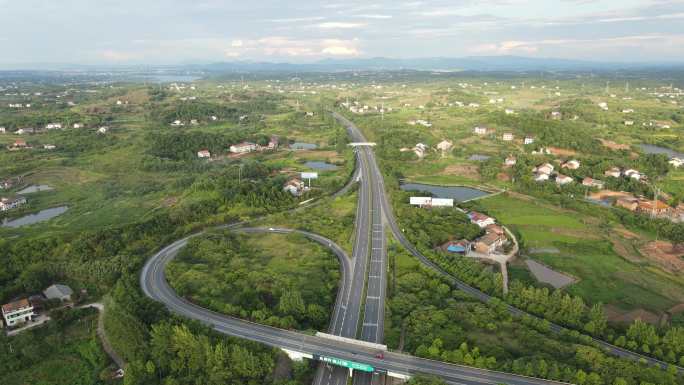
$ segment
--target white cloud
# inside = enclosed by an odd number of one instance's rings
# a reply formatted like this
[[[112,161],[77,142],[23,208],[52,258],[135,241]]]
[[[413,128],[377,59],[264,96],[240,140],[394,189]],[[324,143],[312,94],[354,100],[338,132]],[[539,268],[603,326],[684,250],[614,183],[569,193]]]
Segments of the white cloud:
[[[354,15],[357,17],[369,19],[392,19],[393,17],[392,15],[380,14],[362,14],[358,15]]]
[[[348,22],[324,22],[322,23],[316,24],[316,27],[322,29],[351,29],[360,28],[366,26],[366,23]]]

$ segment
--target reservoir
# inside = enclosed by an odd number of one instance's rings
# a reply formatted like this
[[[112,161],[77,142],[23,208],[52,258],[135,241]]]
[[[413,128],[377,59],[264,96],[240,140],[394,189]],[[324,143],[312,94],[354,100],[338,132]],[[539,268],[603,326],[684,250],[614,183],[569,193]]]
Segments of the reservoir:
[[[68,210],[68,206],[62,206],[58,207],[42,210],[37,213],[28,215],[12,220],[4,219],[2,223],[2,227],[7,227],[16,228],[33,224],[49,220],[50,219],[62,214]]]
[[[461,202],[489,195],[491,193],[471,187],[455,186],[443,186],[415,183],[405,183],[400,186],[402,190],[406,191],[425,192],[430,192],[435,198],[442,198],[453,199],[458,202]]]
[[[304,165],[308,167],[316,170],[327,171],[336,170],[337,166],[336,165],[321,161],[307,161]]]
[[[675,157],[680,158],[684,158],[684,154],[665,147],[655,145],[647,144],[639,144],[638,147],[647,154],[664,154],[671,158]]]

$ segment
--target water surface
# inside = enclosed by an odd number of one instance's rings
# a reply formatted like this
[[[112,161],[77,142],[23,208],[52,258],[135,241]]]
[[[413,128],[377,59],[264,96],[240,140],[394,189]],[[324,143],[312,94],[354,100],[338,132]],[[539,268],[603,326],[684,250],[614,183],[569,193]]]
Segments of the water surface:
[[[49,220],[50,219],[62,214],[68,210],[68,206],[61,206],[58,207],[42,210],[37,213],[28,215],[15,219],[4,219],[2,223],[2,227],[16,228],[33,224]]]
[[[31,185],[17,192],[17,194],[29,194],[44,191],[49,191],[53,190],[53,188],[47,185]]]
[[[684,159],[684,154],[665,147],[649,144],[639,144],[638,147],[643,151],[648,154],[664,154],[671,158],[676,157]]]
[[[405,183],[400,186],[402,190],[407,191],[426,192],[430,192],[434,197],[439,198],[453,199],[456,201],[461,202],[489,195],[491,193],[471,187],[455,186],[443,186],[415,183]]]
[[[337,169],[336,165],[321,161],[307,161],[304,165],[308,167],[317,170],[328,171]]]
[[[299,150],[312,150],[317,148],[316,144],[300,142],[296,142],[290,145],[291,150],[292,149]]]

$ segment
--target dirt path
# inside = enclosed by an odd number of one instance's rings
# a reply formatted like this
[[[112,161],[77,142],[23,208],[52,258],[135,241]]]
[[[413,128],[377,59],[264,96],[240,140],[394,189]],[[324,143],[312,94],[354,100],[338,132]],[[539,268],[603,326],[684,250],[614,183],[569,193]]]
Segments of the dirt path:
[[[78,307],[81,308],[93,308],[98,309],[99,313],[97,329],[97,334],[101,341],[104,350],[120,369],[125,369],[125,363],[121,357],[115,352],[108,340],[105,333],[104,326],[104,318],[105,308],[102,303],[92,303],[84,305]]]

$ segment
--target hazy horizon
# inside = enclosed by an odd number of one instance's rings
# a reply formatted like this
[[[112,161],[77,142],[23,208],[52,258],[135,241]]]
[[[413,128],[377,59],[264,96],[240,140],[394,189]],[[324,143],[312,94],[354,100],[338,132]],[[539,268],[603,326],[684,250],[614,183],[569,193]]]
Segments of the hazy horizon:
[[[477,56],[519,56],[533,58],[552,58],[604,62],[684,62],[684,0],[596,0],[499,0],[484,4],[472,0],[398,1],[381,0],[371,3],[354,0],[341,3],[328,3],[310,0],[284,4],[271,0],[249,3],[229,1],[205,0],[189,3],[176,0],[135,2],[130,0],[93,2],[78,0],[55,2],[29,0],[20,3],[0,0],[3,10],[0,21],[5,28],[0,33],[0,67],[6,68],[20,65],[56,63],[109,66],[128,65],[171,65],[233,61],[252,61],[309,63],[328,58],[339,59],[384,57],[402,59],[443,57],[454,58]]]

